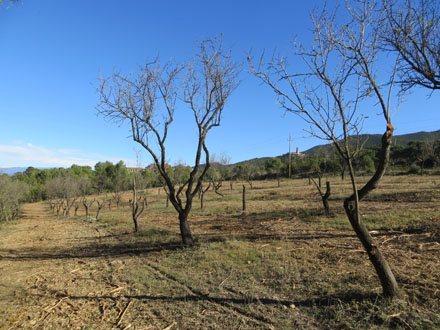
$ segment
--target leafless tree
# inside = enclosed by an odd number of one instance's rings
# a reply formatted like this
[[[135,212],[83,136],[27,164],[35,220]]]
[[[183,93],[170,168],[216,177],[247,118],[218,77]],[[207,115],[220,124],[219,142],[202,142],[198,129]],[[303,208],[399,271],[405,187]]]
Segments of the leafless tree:
[[[89,210],[94,203],[95,203],[95,199],[87,199],[84,195],[81,201],[85,209],[85,216],[88,217],[89,215]]]
[[[377,20],[384,23],[381,26],[381,37],[387,49],[396,52],[400,55],[399,70],[399,79],[404,91],[410,89],[415,86],[421,86],[433,90],[440,90],[440,5],[439,1],[426,0],[405,0],[401,1],[389,0],[382,0],[384,11],[384,19]]]
[[[139,70],[137,75],[123,75],[116,72],[108,79],[100,79],[100,84],[98,90],[100,101],[97,107],[99,113],[109,119],[117,121],[129,121],[133,139],[144,147],[152,157],[159,173],[163,178],[168,189],[169,198],[178,214],[183,245],[194,245],[194,240],[187,220],[191,209],[193,200],[201,186],[204,177],[210,165],[208,149],[206,145],[206,137],[211,129],[220,125],[223,110],[229,97],[238,84],[237,78],[238,66],[233,62],[229,53],[223,50],[221,40],[205,40],[200,45],[200,51],[196,57],[186,65],[174,65],[170,63],[161,66],[158,60],[147,64]],[[178,79],[183,76],[183,92],[181,96],[190,109],[197,127],[198,137],[194,164],[187,180],[176,188],[172,179],[166,170],[166,143],[170,126],[174,120],[176,104],[179,93]],[[202,154],[204,154],[205,165],[200,174],[199,170]]]
[[[95,201],[97,205],[97,209],[95,219],[98,220],[102,209],[104,208],[105,204],[105,203],[107,199],[108,198],[104,197],[100,199],[96,199]]]
[[[285,111],[293,113],[304,119],[313,135],[333,142],[339,155],[347,165],[353,192],[344,202],[344,208],[352,226],[374,266],[382,285],[384,295],[388,297],[400,297],[400,290],[390,267],[360,217],[360,202],[367,194],[378,186],[388,165],[393,129],[390,116],[390,103],[392,95],[392,88],[397,65],[397,58],[391,67],[380,67],[382,77],[386,72],[390,73],[386,81],[379,81],[377,72],[381,57],[374,12],[378,8],[374,2],[365,0],[349,2],[342,16],[338,16],[339,12],[328,13],[325,8],[320,12],[311,15],[314,28],[314,43],[308,47],[294,44],[295,55],[299,57],[305,67],[292,74],[286,57],[273,56],[271,60],[265,61],[263,56],[254,66],[252,58],[248,57],[252,74],[259,78],[275,92],[279,102]],[[359,150],[349,137],[358,135],[362,127],[363,116],[360,112],[360,106],[372,107],[374,103],[386,122],[386,130],[382,137],[382,145],[379,154],[379,164],[373,176],[362,188],[358,189],[352,162]],[[394,61],[388,56],[386,63]]]
[[[330,209],[329,205],[328,200],[331,194],[330,182],[328,181],[326,181],[326,190],[324,194],[323,190],[322,192],[321,185],[316,182],[313,178],[314,177],[310,177],[318,191],[322,200],[324,209],[325,210],[325,214],[328,215],[330,214]],[[321,177],[319,177],[319,183],[320,183],[321,179]]]
[[[132,212],[132,219],[134,223],[134,231],[138,233],[139,227],[139,223],[138,218],[140,217],[144,210],[146,205],[146,196],[143,198],[142,203],[140,203],[142,198],[142,196],[138,196],[136,186],[136,179],[134,179],[133,182],[133,195],[131,204]]]
[[[7,175],[0,175],[0,223],[4,221],[9,221],[15,218],[18,214],[19,210],[22,200],[25,196],[28,190],[28,186],[22,182],[16,181]]]
[[[211,171],[208,175],[211,181],[211,183],[215,193],[222,197],[225,197],[220,191],[223,185],[223,183],[227,178],[231,176],[231,171],[228,166],[231,160],[231,158],[224,152],[218,156],[213,154],[211,158],[211,164],[213,164]],[[232,182],[230,182],[230,188],[232,191]]]
[[[211,182],[209,182],[208,185],[209,186],[203,187],[203,185],[202,185],[199,191],[200,204],[200,208],[203,209],[204,207],[204,197],[205,193],[209,190],[211,186]]]
[[[118,192],[120,191],[113,193],[113,199],[115,202],[118,209],[119,209],[122,196],[122,192]]]
[[[75,203],[74,206],[74,216],[77,216],[77,213],[79,208],[79,204],[77,203]]]
[[[57,215],[59,215],[61,209],[63,209],[63,216],[69,216],[72,206],[74,205],[80,194],[80,187],[79,180],[75,178],[68,176],[64,176],[60,175],[49,180],[46,184],[46,191],[49,197],[58,199],[57,208]]]

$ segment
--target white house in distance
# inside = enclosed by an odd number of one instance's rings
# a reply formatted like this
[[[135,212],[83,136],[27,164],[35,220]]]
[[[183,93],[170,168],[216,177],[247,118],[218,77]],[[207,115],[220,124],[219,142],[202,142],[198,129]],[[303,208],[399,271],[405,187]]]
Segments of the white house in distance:
[[[145,169],[144,168],[136,167],[126,167],[128,172],[130,173],[134,173],[141,172]]]

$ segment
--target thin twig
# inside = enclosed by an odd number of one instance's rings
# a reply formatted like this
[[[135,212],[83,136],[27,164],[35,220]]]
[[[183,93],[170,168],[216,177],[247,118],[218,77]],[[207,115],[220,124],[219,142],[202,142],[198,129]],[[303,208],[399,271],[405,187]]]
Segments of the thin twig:
[[[116,325],[119,326],[122,321],[123,318],[126,312],[133,301],[131,300],[130,300],[124,309],[120,314],[118,317],[118,321]]]
[[[170,330],[173,326],[177,324],[175,321],[174,322],[162,330]]]

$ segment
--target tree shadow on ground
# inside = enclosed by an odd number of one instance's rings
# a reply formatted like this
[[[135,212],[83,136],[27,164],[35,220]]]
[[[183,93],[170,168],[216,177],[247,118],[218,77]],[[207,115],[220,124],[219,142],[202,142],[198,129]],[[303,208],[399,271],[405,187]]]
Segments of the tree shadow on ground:
[[[179,296],[159,295],[135,295],[127,294],[115,296],[113,295],[89,296],[79,296],[71,295],[61,292],[53,291],[52,295],[58,298],[65,298],[73,300],[81,300],[98,301],[104,299],[117,300],[121,298],[139,300],[153,301],[172,302],[210,301],[221,304],[227,304],[248,305],[252,304],[269,305],[275,305],[291,307],[331,306],[336,305],[340,305],[341,303],[368,302],[376,303],[387,298],[378,294],[370,293],[365,293],[357,291],[351,291],[329,295],[323,295],[318,297],[314,297],[306,299],[278,299],[263,297],[252,297],[248,296],[242,297],[216,297],[200,293],[188,294]]]
[[[89,243],[68,249],[64,249],[60,247],[44,248],[27,247],[18,249],[0,249],[0,260],[19,261],[32,260],[36,259],[40,260],[63,259],[89,259],[107,257],[133,256],[146,255],[157,252],[182,250],[186,248],[174,233],[164,232],[160,232],[166,242],[148,242],[142,241],[142,237],[149,237],[145,234],[139,233],[140,241],[136,242],[121,242],[113,243],[110,240],[107,244],[101,237],[95,237],[94,242]],[[195,248],[200,244],[207,244],[217,242],[223,242],[229,239],[248,241],[252,242],[257,241],[304,241],[323,240],[329,242],[333,239],[349,238],[356,239],[355,235],[349,232],[338,232],[326,230],[318,230],[302,231],[298,233],[286,233],[270,232],[262,230],[236,230],[234,227],[233,236],[226,234],[232,230],[225,225],[224,234],[213,232],[198,233],[196,236],[197,244]],[[373,236],[385,236],[396,235],[393,232],[381,232]],[[107,235],[106,238],[120,238],[120,235]],[[346,248],[351,249],[351,245]]]
[[[52,249],[44,249],[38,250],[34,248],[25,248],[13,250],[9,249],[0,249],[0,260],[18,261],[40,259],[40,260],[63,259],[79,259],[83,258],[88,259],[107,257],[112,257],[147,254],[150,253],[164,251],[173,251],[185,248],[179,240],[171,242],[156,244],[147,244],[143,242],[138,243],[104,244],[93,244],[67,249],[54,248]]]

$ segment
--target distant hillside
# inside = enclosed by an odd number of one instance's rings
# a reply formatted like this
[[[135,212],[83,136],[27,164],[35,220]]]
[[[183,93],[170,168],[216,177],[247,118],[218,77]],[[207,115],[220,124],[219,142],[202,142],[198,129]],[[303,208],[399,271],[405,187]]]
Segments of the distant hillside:
[[[272,158],[273,157],[264,157],[260,158],[255,158],[248,160],[240,162],[231,165],[234,166],[243,165],[252,166],[260,168],[265,166],[266,161]]]
[[[423,132],[413,133],[401,135],[397,135],[393,137],[393,144],[406,146],[409,142],[414,141],[419,141],[440,140],[440,130],[432,132]],[[382,134],[363,134],[358,136],[364,145],[364,148],[376,148],[380,146]],[[333,149],[332,144],[328,144],[324,145],[319,145],[309,149],[304,152],[305,154],[310,155],[320,154],[321,153]]]
[[[397,135],[393,137],[393,144],[406,146],[409,142],[413,141],[417,141],[440,140],[440,130],[432,132],[423,132],[413,133],[401,135]],[[364,148],[376,148],[380,146],[382,134],[363,134],[359,136],[360,140],[364,143]],[[260,158],[256,158],[232,164],[229,166],[245,165],[249,166],[253,166],[263,168],[266,161],[273,157],[264,157]],[[331,143],[330,144],[320,145],[311,148],[303,152],[303,154],[308,155],[317,155],[325,152],[330,151],[334,148]],[[278,157],[284,160],[284,159],[288,157],[287,153]]]

